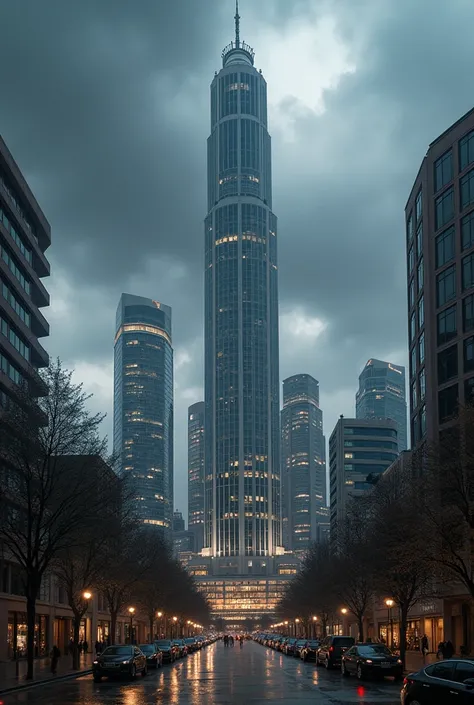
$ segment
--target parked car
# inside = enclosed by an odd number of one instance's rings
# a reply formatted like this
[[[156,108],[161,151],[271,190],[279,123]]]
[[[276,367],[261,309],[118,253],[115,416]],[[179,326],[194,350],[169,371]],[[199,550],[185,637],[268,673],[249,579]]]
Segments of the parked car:
[[[392,676],[397,680],[401,680],[403,676],[403,667],[402,660],[383,644],[377,644],[368,643],[354,645],[342,654],[341,663],[342,676],[357,675],[360,681],[370,676],[377,676],[381,677]]]
[[[157,647],[162,653],[162,657],[163,663],[173,663],[178,657],[178,650],[176,646],[169,640],[158,640],[154,642]]]
[[[450,659],[441,661],[425,667],[414,673],[410,673],[404,680],[401,696],[401,705],[450,705],[456,703],[463,705],[474,704],[474,659]]]
[[[294,645],[293,654],[294,657],[299,658],[301,654],[302,649],[306,646],[307,640],[305,639],[297,639]]]
[[[196,641],[194,637],[189,637],[184,640],[188,648],[188,652],[193,652],[197,650],[198,646]]]
[[[114,677],[119,677],[127,674],[133,680],[138,672],[145,676],[147,673],[147,661],[146,657],[140,649],[135,646],[127,645],[114,645],[106,648],[93,662],[93,678],[95,682],[100,682],[103,676]]]
[[[292,656],[294,651],[294,647],[296,642],[296,638],[289,638],[285,643],[283,650],[284,653],[289,656]]]
[[[308,640],[305,645],[300,651],[300,655],[302,660],[306,662],[307,661],[316,661],[316,656],[317,650],[320,645],[320,640]]]
[[[188,648],[184,640],[185,639],[175,639],[173,643],[177,648],[179,657],[186,657],[188,654]]]
[[[152,668],[157,669],[162,666],[163,658],[162,652],[158,648],[155,644],[140,644],[138,647],[146,656],[148,668]]]
[[[316,660],[316,665],[323,664],[329,669],[341,665],[342,654],[354,645],[355,641],[353,637],[347,636],[327,636],[322,641],[317,651]]]

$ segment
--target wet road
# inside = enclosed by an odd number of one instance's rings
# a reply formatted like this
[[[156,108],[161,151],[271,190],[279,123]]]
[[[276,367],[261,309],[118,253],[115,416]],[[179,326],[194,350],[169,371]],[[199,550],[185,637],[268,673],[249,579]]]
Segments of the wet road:
[[[343,679],[338,670],[329,672],[310,663],[306,664],[297,659],[281,655],[256,643],[246,642],[242,650],[238,647],[224,648],[222,641],[188,657],[134,682],[104,682],[95,685],[90,675],[74,681],[42,686],[22,693],[3,695],[4,705],[177,705],[262,705],[272,703],[291,705],[339,705],[349,704],[366,705],[400,705],[400,686],[391,681],[360,683],[354,678]]]

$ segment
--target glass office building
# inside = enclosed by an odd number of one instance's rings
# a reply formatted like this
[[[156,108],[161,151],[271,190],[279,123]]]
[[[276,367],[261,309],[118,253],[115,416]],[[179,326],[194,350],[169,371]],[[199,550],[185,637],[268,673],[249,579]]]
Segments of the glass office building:
[[[326,474],[322,411],[319,406],[319,382],[309,374],[299,374],[283,380],[283,408],[281,414],[282,442],[282,465],[283,543],[286,548],[300,553],[307,550],[311,543],[318,540],[318,523],[327,522],[326,512],[321,512],[322,508],[326,509]]]
[[[272,210],[271,147],[267,124],[267,85],[262,73],[254,67],[254,51],[240,39],[237,11],[235,40],[222,52],[223,65],[211,84],[211,134],[208,140],[208,213],[205,223],[205,385],[206,425],[205,518],[204,546],[207,555],[215,557],[237,557],[238,572],[247,572],[248,558],[272,556],[281,545],[279,441],[278,286],[277,281],[277,223]]]
[[[123,293],[117,310],[114,358],[114,453],[117,457],[120,472],[130,477],[136,494],[137,514],[144,524],[159,527],[171,537],[173,513],[173,354],[171,332],[171,308],[153,300]]]
[[[204,529],[204,434],[205,402],[198,402],[189,407],[188,412],[188,529],[194,533],[194,546],[197,553],[203,549]]]
[[[369,359],[359,377],[359,389],[356,395],[356,419],[392,419],[397,423],[398,446],[399,453],[407,449],[407,413],[405,367],[375,359]]]

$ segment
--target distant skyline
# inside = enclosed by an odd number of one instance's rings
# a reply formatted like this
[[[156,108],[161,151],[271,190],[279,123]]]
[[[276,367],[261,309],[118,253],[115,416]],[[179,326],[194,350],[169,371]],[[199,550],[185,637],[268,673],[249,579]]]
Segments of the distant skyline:
[[[103,428],[112,442],[114,312],[122,290],[168,302],[173,308],[175,360],[175,506],[187,513],[187,407],[203,398],[203,215],[206,209],[205,142],[209,131],[208,84],[220,52],[228,39],[233,0],[201,0],[197,13],[195,0],[158,3],[154,0],[66,3],[49,0],[31,4],[26,15],[16,0],[2,2],[2,21],[9,27],[0,44],[0,66],[9,66],[13,56],[15,71],[3,71],[0,131],[52,226],[50,308],[44,312],[52,327],[46,350],[61,357],[94,396],[91,408],[109,413]],[[474,77],[458,70],[472,61],[470,30],[474,22],[474,4],[441,3],[434,14],[430,0],[372,3],[265,0],[265,4],[241,0],[242,38],[258,46],[257,65],[268,81],[273,160],[273,201],[279,220],[280,379],[305,372],[319,379],[326,437],[331,433],[340,414],[353,417],[358,374],[370,356],[408,367],[404,206],[428,144],[473,106]],[[457,36],[451,53],[438,51],[444,36]]]

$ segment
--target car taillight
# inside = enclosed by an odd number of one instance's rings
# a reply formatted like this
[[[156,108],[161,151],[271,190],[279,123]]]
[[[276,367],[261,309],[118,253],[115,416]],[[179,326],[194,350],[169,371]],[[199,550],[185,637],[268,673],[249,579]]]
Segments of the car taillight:
[[[332,645],[329,649],[330,652],[333,652],[334,651],[334,647]]]
[[[403,685],[410,685],[414,682],[412,680],[406,677],[403,680]]]

